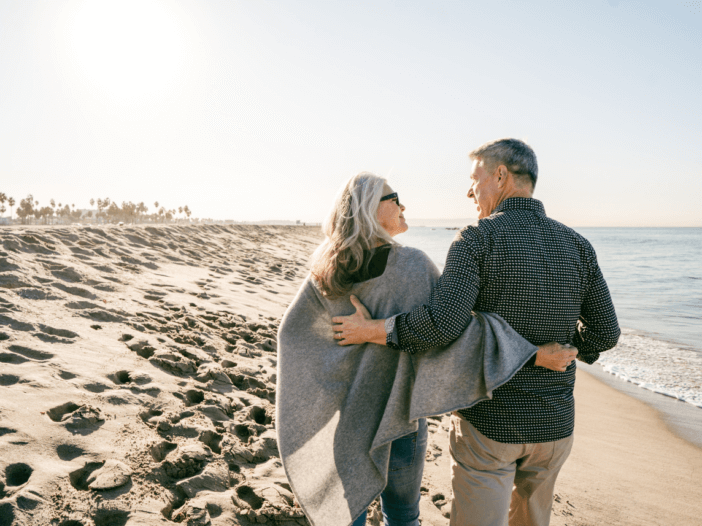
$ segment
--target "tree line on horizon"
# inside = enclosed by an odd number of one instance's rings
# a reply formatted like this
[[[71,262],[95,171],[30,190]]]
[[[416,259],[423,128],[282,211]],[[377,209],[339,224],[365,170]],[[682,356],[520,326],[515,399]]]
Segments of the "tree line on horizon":
[[[196,218],[190,219],[192,213],[187,205],[172,210],[159,205],[158,200],[154,204],[155,212],[148,214],[148,207],[142,202],[136,204],[131,202],[122,202],[121,206],[107,198],[90,199],[90,206],[97,206],[97,211],[89,210],[85,215],[82,210],[75,208],[75,204],[63,204],[51,199],[48,206],[43,206],[30,194],[17,204],[14,198],[8,196],[0,191],[0,218],[7,212],[6,202],[10,208],[10,221],[13,221],[13,208],[17,205],[16,214],[22,224],[47,224],[84,222],[127,223],[159,222],[200,221]]]

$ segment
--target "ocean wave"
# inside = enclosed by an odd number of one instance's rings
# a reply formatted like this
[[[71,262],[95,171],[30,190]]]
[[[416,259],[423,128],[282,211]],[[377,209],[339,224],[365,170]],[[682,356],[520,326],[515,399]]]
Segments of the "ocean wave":
[[[598,362],[605,371],[645,389],[683,401],[702,408],[702,353],[668,341],[658,340],[629,329],[623,329],[618,345],[612,350],[602,353]]]

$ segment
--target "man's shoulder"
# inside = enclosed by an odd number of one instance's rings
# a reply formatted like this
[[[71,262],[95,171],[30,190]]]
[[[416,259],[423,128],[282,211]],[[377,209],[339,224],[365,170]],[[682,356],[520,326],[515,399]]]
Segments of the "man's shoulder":
[[[551,230],[560,233],[564,238],[568,238],[583,252],[594,254],[594,249],[589,241],[581,234],[572,228],[554,219],[546,217]]]
[[[582,235],[572,228],[556,220],[545,215],[536,215],[528,211],[518,210],[507,210],[478,220],[460,231],[460,235],[471,238],[487,238],[499,236],[503,233],[516,231],[517,232],[533,229],[539,229],[550,230],[564,240],[569,240],[582,249],[588,251],[594,251],[589,241]]]

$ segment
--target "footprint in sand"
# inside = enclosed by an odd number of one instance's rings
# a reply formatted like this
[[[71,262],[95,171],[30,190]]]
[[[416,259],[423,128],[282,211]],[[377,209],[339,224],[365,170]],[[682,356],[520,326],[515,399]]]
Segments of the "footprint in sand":
[[[12,345],[7,348],[14,353],[21,355],[26,358],[33,360],[40,361],[45,361],[49,359],[54,357],[54,354],[44,351],[35,350],[30,348],[18,345]],[[20,362],[14,362],[17,363],[22,363]]]
[[[205,399],[205,393],[202,391],[194,389],[190,389],[192,390],[187,390],[184,394],[184,400],[186,407],[188,407],[202,403]]]
[[[432,503],[436,506],[436,507],[440,509],[447,504],[447,500],[443,493],[437,493],[431,496]]]
[[[104,509],[99,509],[92,515],[92,520],[95,526],[126,526],[127,523],[130,517],[130,512],[131,511],[111,508],[102,508]]]
[[[210,449],[203,444],[197,443],[190,443],[178,447],[177,451],[169,455],[162,463],[163,470],[170,478],[178,480],[193,476],[199,473],[208,459],[212,457],[212,453]]]
[[[84,281],[84,277],[74,269],[69,267],[65,267],[59,270],[51,270],[51,274],[55,277],[63,281],[71,283],[78,283]]]
[[[200,434],[199,439],[202,443],[209,447],[214,453],[219,454],[221,453],[221,448],[220,444],[224,437],[224,435],[211,430],[205,430]]]
[[[77,301],[75,302],[69,302],[64,305],[68,308],[77,310],[92,309],[97,309],[102,308],[97,304],[86,301]]]
[[[86,491],[89,489],[88,484],[88,479],[92,473],[100,468],[104,465],[104,462],[88,462],[81,468],[70,473],[69,474],[69,479],[72,486],[79,491]]]
[[[157,350],[146,340],[142,340],[135,343],[127,346],[131,350],[141,357],[147,359],[151,358]],[[128,334],[124,334],[121,338],[122,341],[127,342],[132,340],[134,337]]]
[[[4,471],[4,477],[7,488],[21,486],[28,482],[33,472],[33,468],[27,464],[23,463],[15,463],[7,466]]]
[[[52,283],[52,286],[69,294],[89,299],[95,299],[98,297],[94,293],[84,288],[80,287],[64,285],[63,283]]]
[[[68,430],[82,434],[87,434],[91,433],[104,423],[104,417],[100,409],[87,405],[79,405],[73,402],[68,402],[49,409],[46,413],[52,421],[63,424]]]
[[[50,343],[73,343],[72,339],[74,339],[80,336],[73,331],[62,329],[58,329],[41,324],[39,324],[39,333],[32,334],[37,338]]]
[[[249,523],[266,523],[282,521],[295,523],[308,524],[301,509],[295,506],[294,497],[283,471],[280,459],[274,458],[258,466],[245,482],[236,487],[235,493],[232,497],[236,510],[237,515],[248,520]],[[368,518],[373,518],[370,512]]]
[[[248,418],[258,424],[262,425],[266,425],[271,424],[272,420],[271,416],[268,413],[263,407],[256,405],[249,407]]]
[[[32,331],[35,329],[32,324],[19,321],[4,315],[0,315],[0,325],[4,325],[14,330],[19,331],[25,332]]]
[[[17,432],[15,429],[4,427],[0,427],[0,437],[1,437],[8,434],[13,434]]]
[[[5,387],[13,385],[19,382],[19,377],[15,375],[9,374],[0,374],[0,386],[4,386]]]
[[[93,462],[85,463],[83,467],[70,473],[69,478],[72,486],[79,491],[86,491],[90,490],[99,491],[104,491],[119,488],[131,482],[132,470],[122,462],[111,459],[100,462]]]
[[[75,445],[69,444],[61,444],[56,448],[56,452],[59,458],[63,461],[70,461],[83,455],[85,452],[83,449]]]
[[[101,393],[111,388],[103,384],[98,382],[93,382],[95,383],[88,383],[83,385],[82,387],[86,390],[93,393]]]
[[[152,445],[149,449],[149,451],[156,462],[160,462],[164,460],[169,453],[178,447],[178,445],[169,441],[165,440],[158,443]]]
[[[152,380],[150,376],[144,373],[135,372],[131,372],[127,370],[123,370],[107,375],[107,378],[117,385],[142,385],[150,383]]]

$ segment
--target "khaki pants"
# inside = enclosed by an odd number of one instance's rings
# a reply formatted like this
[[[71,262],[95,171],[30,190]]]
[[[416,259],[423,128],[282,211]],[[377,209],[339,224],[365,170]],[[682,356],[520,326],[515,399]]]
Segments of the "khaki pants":
[[[545,526],[549,524],[552,505],[554,485],[560,469],[569,455],[573,441],[573,436],[557,441],[533,444],[505,444],[490,439],[481,434],[472,424],[454,413],[451,419],[450,443],[453,495],[450,520],[451,526]]]

